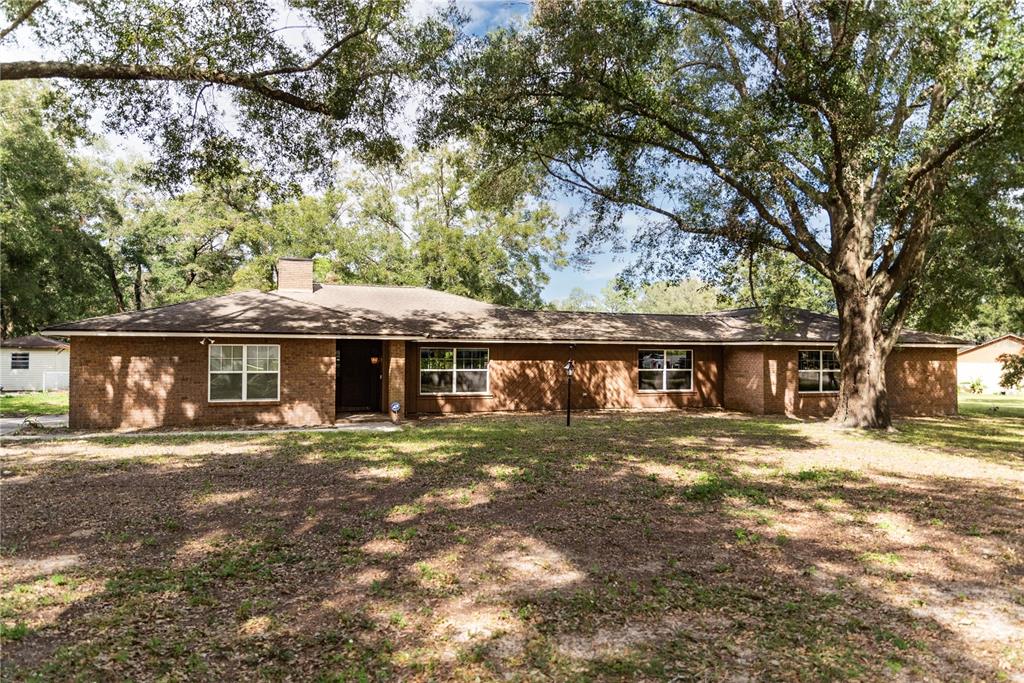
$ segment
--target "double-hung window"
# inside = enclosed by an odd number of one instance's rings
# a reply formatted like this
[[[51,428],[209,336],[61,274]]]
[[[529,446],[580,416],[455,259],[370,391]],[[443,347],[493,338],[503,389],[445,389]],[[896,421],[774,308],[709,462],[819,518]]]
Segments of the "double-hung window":
[[[223,401],[254,401],[279,400],[280,380],[280,347],[276,345],[254,345],[212,344],[209,348],[209,398],[210,402]]]
[[[798,372],[799,380],[798,384],[800,393],[822,393],[835,392],[839,391],[840,373],[840,366],[838,356],[834,351],[826,350],[800,350],[798,354]]]
[[[691,391],[693,387],[693,356],[691,350],[671,349],[639,349],[638,354],[638,390],[643,391]]]
[[[455,348],[425,347],[420,349],[420,394],[486,394],[489,390],[489,350],[485,348]]]
[[[30,352],[12,352],[10,360],[10,369],[30,369]]]

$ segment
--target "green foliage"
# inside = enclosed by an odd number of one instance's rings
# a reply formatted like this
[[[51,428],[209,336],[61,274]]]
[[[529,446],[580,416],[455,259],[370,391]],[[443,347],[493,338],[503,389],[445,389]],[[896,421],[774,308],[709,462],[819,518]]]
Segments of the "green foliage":
[[[551,301],[551,307],[557,310],[582,311],[601,311],[625,313],[696,314],[717,310],[727,301],[717,288],[695,279],[685,279],[678,282],[655,282],[632,288],[624,279],[607,284],[597,296],[575,287],[566,299]]]
[[[472,192],[475,179],[464,159],[470,152],[445,149],[412,155],[398,168],[354,170],[334,188],[320,196],[304,195],[270,201],[250,189],[249,174],[148,206],[129,221],[151,248],[144,258],[143,305],[152,305],[191,299],[241,288],[272,289],[276,263],[281,256],[314,257],[316,278],[325,283],[420,285],[504,304],[534,307],[540,305],[540,291],[547,279],[543,266],[560,264],[564,238],[552,209],[521,194],[505,205],[490,207],[476,201]]]
[[[654,282],[635,289],[610,286],[604,292],[605,299],[611,304],[611,310],[634,313],[691,314],[705,313],[716,310],[722,306],[722,296],[718,289],[699,280],[690,278],[675,282]]]
[[[931,254],[920,281],[920,294],[910,321],[916,328],[958,335],[979,342],[1024,329],[1024,206],[1018,190],[1024,186],[1024,134],[1005,136],[996,143],[1005,149],[1000,152],[1015,160],[1013,164],[992,164],[986,159],[974,159],[971,164],[964,164],[955,178],[956,191],[948,193],[943,208],[943,223],[932,237]]]
[[[3,284],[0,323],[4,337],[34,333],[43,324],[118,310],[119,303],[111,286],[113,266],[100,241],[104,231],[121,219],[116,207],[106,193],[105,180],[95,166],[75,156],[74,149],[83,139],[81,130],[55,125],[49,114],[66,108],[68,102],[52,91],[35,86],[0,84],[0,231],[4,237],[0,261],[0,280]]]
[[[574,287],[567,297],[550,301],[550,307],[555,310],[572,311],[606,312],[611,310],[607,305],[603,297],[599,294],[592,294],[579,287]]]
[[[243,288],[273,288],[276,262],[282,256],[316,257],[317,278],[325,282],[421,285],[504,304],[532,307],[541,305],[540,292],[547,278],[544,268],[562,264],[565,235],[552,208],[533,198],[528,182],[506,187],[497,195],[488,194],[473,170],[471,149],[454,147],[411,154],[400,167],[371,170],[359,166],[334,188],[320,195],[281,194],[265,173],[246,168],[235,175],[211,177],[182,194],[168,197],[146,184],[147,166],[120,162],[103,165],[73,150],[81,131],[64,132],[46,119],[52,103],[61,101],[49,90],[3,84],[0,93],[4,116],[0,128],[0,165],[3,181],[0,221],[4,230],[2,315],[4,335],[26,334],[58,321],[195,299]]]
[[[818,0],[794,4],[755,0],[664,2],[539,2],[528,24],[493,32],[468,50],[434,133],[481,137],[492,169],[542,168],[553,184],[578,194],[590,211],[584,242],[645,250],[641,271],[671,280],[724,250],[741,253],[771,249],[790,253],[830,282],[841,314],[840,344],[844,358],[836,420],[852,427],[887,427],[892,420],[882,399],[884,360],[893,349],[921,288],[930,239],[948,224],[964,226],[973,202],[1007,199],[1007,182],[1024,146],[1024,7],[1001,0],[847,3]],[[642,218],[635,232],[622,228],[626,213]]]
[[[531,197],[528,181],[490,194],[487,179],[477,175],[474,149],[451,146],[428,152],[411,152],[402,168],[354,172],[338,191],[346,211],[339,214],[339,228],[327,257],[329,277],[341,282],[419,285],[508,305],[535,307],[541,305],[541,290],[548,279],[544,266],[559,267],[564,263],[565,234],[552,207]]]
[[[1003,363],[1000,378],[1000,386],[1006,389],[1017,389],[1024,388],[1024,353],[1016,354],[1002,354],[996,359]]]
[[[975,378],[966,385],[965,389],[968,393],[975,394],[983,394],[985,387],[984,382],[979,378]]]
[[[768,250],[756,253],[752,258],[741,253],[712,266],[710,279],[719,283],[724,293],[736,307],[757,306],[762,307],[765,323],[782,324],[784,309],[794,307],[823,313],[836,314],[835,298],[831,284],[819,273],[788,253]]]
[[[397,160],[401,153],[400,128],[393,123],[413,89],[452,45],[452,25],[437,18],[411,19],[404,0],[341,0],[334,2],[247,0],[201,2],[185,6],[174,0],[98,0],[80,5],[54,2],[36,3],[33,12],[4,39],[35,45],[50,61],[7,61],[0,64],[0,79],[70,78],[75,99],[92,112],[102,112],[106,131],[139,136],[155,146],[159,157],[149,176],[171,185],[235,176],[246,167],[260,169],[283,181],[308,174],[328,182],[335,154],[345,150],[360,159]],[[30,3],[6,0],[0,4],[7,16],[17,17]]]

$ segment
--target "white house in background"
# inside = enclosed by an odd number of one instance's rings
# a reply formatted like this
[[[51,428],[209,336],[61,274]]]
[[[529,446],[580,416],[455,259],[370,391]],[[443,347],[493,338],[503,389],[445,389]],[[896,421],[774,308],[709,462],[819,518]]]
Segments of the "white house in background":
[[[958,385],[968,385],[979,379],[984,386],[984,393],[1001,393],[1005,391],[999,384],[1002,367],[1002,363],[997,359],[1004,354],[1016,355],[1024,352],[1024,336],[1008,334],[979,345],[963,349],[958,352],[957,363]]]
[[[69,382],[69,366],[70,346],[65,342],[40,336],[27,336],[0,340],[0,391],[36,391],[67,390]]]

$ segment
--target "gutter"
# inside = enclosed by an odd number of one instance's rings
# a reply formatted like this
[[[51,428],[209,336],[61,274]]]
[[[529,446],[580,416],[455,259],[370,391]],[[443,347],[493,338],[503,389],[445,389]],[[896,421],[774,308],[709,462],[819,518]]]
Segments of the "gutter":
[[[658,344],[708,346],[806,346],[835,345],[838,340],[763,340],[745,341],[638,339],[610,340],[576,339],[533,339],[456,337],[438,338],[427,336],[393,335],[341,335],[255,332],[219,332],[215,331],[191,332],[112,331],[46,329],[43,334],[55,336],[108,337],[218,338],[250,338],[363,340],[370,339],[377,340],[410,341],[424,343],[468,344],[581,344],[590,345],[631,345]],[[896,343],[899,348],[960,348],[963,344],[939,342],[927,342],[911,343]]]

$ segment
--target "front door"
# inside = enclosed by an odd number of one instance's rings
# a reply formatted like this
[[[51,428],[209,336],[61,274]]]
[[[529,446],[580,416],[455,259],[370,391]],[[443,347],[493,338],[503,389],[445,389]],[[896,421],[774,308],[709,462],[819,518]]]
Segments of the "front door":
[[[382,343],[378,340],[338,340],[336,348],[336,408],[337,412],[354,411],[380,411],[382,376]]]

